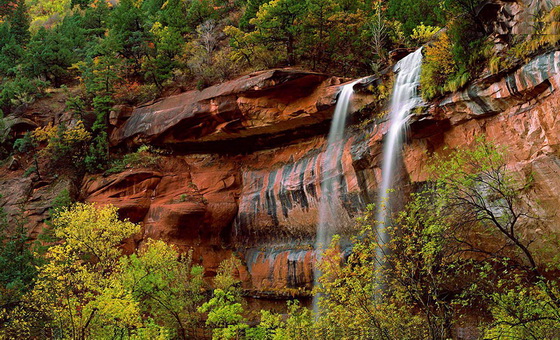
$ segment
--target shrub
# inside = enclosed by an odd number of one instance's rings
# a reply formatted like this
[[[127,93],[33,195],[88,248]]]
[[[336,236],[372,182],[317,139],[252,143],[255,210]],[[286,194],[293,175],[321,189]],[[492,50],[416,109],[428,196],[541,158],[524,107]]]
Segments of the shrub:
[[[413,40],[420,45],[427,43],[441,28],[437,26],[427,26],[423,24],[421,24],[412,30],[411,39]]]
[[[25,136],[14,141],[13,148],[15,152],[20,154],[24,154],[32,150],[32,149],[36,147],[36,145],[34,141],[32,133],[29,133],[29,132],[24,135]]]
[[[136,152],[127,154],[121,159],[117,160],[113,162],[110,168],[107,172],[109,174],[118,173],[130,168],[140,168],[144,167],[149,168],[154,167],[158,167],[161,160],[162,151],[151,146],[145,145],[141,145]]]
[[[422,66],[420,84],[421,82],[421,91],[424,99],[429,100],[443,92],[443,88],[449,77],[457,71],[457,64],[451,53],[451,49],[452,45],[449,37],[446,33],[442,33],[432,45],[426,47],[425,56],[425,60]]]
[[[4,111],[9,111],[18,106],[32,103],[35,99],[44,95],[48,83],[38,79],[31,79],[21,76],[17,76],[16,78],[5,81],[2,84],[2,88],[0,91],[0,106]]]
[[[84,159],[84,164],[88,172],[93,173],[103,170],[106,168],[108,160],[108,146],[107,135],[104,131],[94,138]]]
[[[159,96],[160,92],[156,85],[152,84],[142,85],[137,82],[130,82],[116,88],[115,99],[117,102],[124,103],[131,105],[136,105],[148,102],[154,100]]]
[[[81,158],[85,155],[86,143],[90,141],[91,135],[85,128],[83,123],[80,119],[73,127],[68,127],[64,124],[54,125],[50,123],[46,126],[38,128],[32,132],[33,139],[38,143],[45,146],[39,152],[40,156],[48,158],[55,162],[62,160],[81,163]],[[61,165],[69,165],[66,163],[61,163]]]

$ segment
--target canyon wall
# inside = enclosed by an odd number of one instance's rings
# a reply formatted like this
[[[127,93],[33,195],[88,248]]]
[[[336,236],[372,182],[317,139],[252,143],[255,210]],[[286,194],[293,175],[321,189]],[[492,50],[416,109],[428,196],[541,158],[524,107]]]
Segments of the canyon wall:
[[[66,189],[87,202],[117,205],[121,216],[141,224],[143,230],[123,246],[129,253],[150,238],[163,239],[178,246],[182,251],[193,250],[193,259],[205,267],[209,277],[215,273],[220,262],[233,254],[242,259],[244,266],[239,272],[245,288],[256,296],[281,296],[306,293],[313,284],[314,243],[322,178],[340,175],[338,196],[327,198],[344,209],[339,221],[339,230],[347,232],[355,225],[354,219],[371,203],[376,202],[378,186],[381,181],[382,143],[388,129],[386,110],[372,91],[380,79],[366,78],[356,85],[346,139],[334,147],[341,160],[335,168],[324,172],[326,137],[341,86],[351,80],[288,68],[258,72],[199,91],[189,91],[135,108],[117,107],[111,114],[111,145],[114,150],[130,151],[143,144],[150,144],[163,150],[158,166],[128,169],[121,173],[86,176],[77,187],[62,176],[53,181],[27,177],[15,162],[0,168],[0,205],[12,214],[23,210],[32,238],[39,233],[57,194]],[[560,200],[560,52],[553,51],[536,56],[515,69],[503,74],[484,74],[459,92],[426,104],[411,118],[395,188],[403,196],[428,179],[427,165],[433,155],[472,144],[477,136],[482,136],[507,150],[507,167],[520,180],[532,178],[533,182],[525,197],[526,204],[541,221],[524,229],[528,237],[560,232],[560,217],[557,212]],[[492,1],[482,6],[479,15],[489,24],[498,49],[514,34],[530,34],[532,29],[523,23],[534,14],[560,4],[558,0]],[[8,127],[17,135],[51,120],[51,116],[65,117],[64,109],[38,116],[31,106],[28,114]]]
[[[241,273],[246,288],[259,293],[287,294],[304,290],[312,286],[313,248],[322,178],[335,175],[322,170],[325,153],[325,137],[342,79],[296,71],[276,70],[245,77],[201,92],[188,92],[133,111],[130,118],[113,132],[112,145],[133,145],[148,142],[171,151],[163,157],[159,170],[135,169],[107,177],[96,176],[85,179],[81,192],[86,201],[114,204],[121,208],[122,215],[142,224],[143,230],[136,240],[136,247],[148,238],[164,239],[184,249],[193,248],[195,256],[212,274],[220,261],[234,253],[243,259],[245,266]],[[537,57],[516,70],[502,76],[483,77],[462,91],[428,105],[412,118],[402,161],[402,172],[395,189],[407,192],[428,178],[426,167],[432,154],[449,152],[446,148],[466,147],[481,135],[508,150],[508,168],[521,178],[534,177],[534,183],[526,199],[533,211],[544,218],[540,228],[526,229],[526,233],[560,232],[560,220],[555,208],[560,204],[560,127],[557,113],[560,106],[560,52],[551,52]],[[340,217],[340,230],[348,228],[368,203],[375,202],[380,174],[382,140],[387,130],[387,121],[374,110],[374,97],[361,90],[354,101],[354,117],[373,116],[371,123],[350,125],[347,139],[335,148],[341,160],[336,168],[342,177],[339,197],[328,197],[344,207],[345,215]]]

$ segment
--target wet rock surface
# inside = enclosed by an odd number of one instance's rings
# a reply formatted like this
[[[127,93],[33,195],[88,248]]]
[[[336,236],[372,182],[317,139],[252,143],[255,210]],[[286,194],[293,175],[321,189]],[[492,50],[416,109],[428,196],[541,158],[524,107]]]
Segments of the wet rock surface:
[[[318,221],[318,202],[323,178],[341,173],[339,197],[328,197],[343,207],[346,213],[340,217],[340,231],[354,226],[354,219],[370,203],[375,202],[380,178],[382,141],[388,129],[387,120],[378,119],[366,126],[350,128],[344,142],[335,146],[341,162],[329,172],[323,171],[327,129],[315,130],[315,134],[288,135],[284,132],[305,130],[310,119],[327,123],[338,93],[339,81],[316,74],[277,73],[269,71],[252,78],[242,78],[203,94],[208,102],[230,101],[214,106],[215,111],[188,104],[200,100],[202,94],[186,93],[145,108],[134,109],[131,118],[114,134],[114,143],[147,140],[175,147],[175,153],[162,160],[163,168],[155,172],[140,171],[116,175],[104,180],[107,184],[85,184],[83,192],[87,200],[117,204],[125,215],[144,224],[143,234],[138,237],[139,244],[148,237],[165,239],[185,249],[193,247],[200,261],[214,271],[220,261],[234,252],[243,259],[246,269],[244,286],[254,292],[282,294],[309,289],[313,281],[313,242]],[[510,150],[507,167],[522,175],[534,173],[535,183],[527,200],[532,202],[532,209],[551,222],[549,227],[558,229],[560,221],[555,208],[560,202],[556,187],[560,187],[560,162],[558,158],[560,129],[557,117],[560,100],[557,89],[560,85],[560,52],[552,52],[537,57],[509,74],[497,79],[481,79],[467,88],[425,108],[424,113],[413,117],[405,147],[397,189],[405,193],[428,178],[426,167],[432,153],[444,153],[444,147],[464,147],[472,144],[477,136],[485,134],[489,140]],[[186,145],[196,146],[220,139],[239,148],[222,152],[182,147]],[[163,108],[173,102],[186,104],[166,114]],[[199,118],[195,119],[163,120],[167,114]],[[312,87],[294,99],[293,94],[303,85]],[[249,139],[251,135],[260,135],[264,145]],[[283,137],[268,145],[274,134]],[[367,94],[362,94],[360,104],[367,103]],[[225,121],[216,126],[216,116]],[[282,106],[293,101],[293,109]]]
[[[354,219],[370,203],[375,202],[381,177],[382,143],[389,126],[386,119],[375,117],[367,124],[350,126],[344,141],[335,146],[340,162],[329,171],[324,171],[326,135],[342,79],[319,74],[292,70],[272,70],[257,73],[200,91],[186,92],[134,110],[122,107],[112,113],[111,122],[114,126],[112,144],[119,147],[149,142],[168,150],[156,168],[130,169],[118,174],[89,176],[80,183],[79,197],[87,202],[117,205],[122,216],[142,225],[142,231],[125,245],[128,252],[152,238],[165,240],[176,245],[183,251],[193,249],[193,259],[206,267],[208,276],[214,275],[220,262],[234,253],[244,261],[245,269],[241,271],[244,285],[254,296],[298,294],[311,287],[313,280],[313,248],[322,178],[340,174],[338,196],[328,198],[344,208],[345,213],[340,218],[340,230],[349,230],[354,224]],[[560,94],[560,52],[551,52],[537,57],[510,73],[497,77],[480,79],[464,90],[429,105],[411,120],[396,189],[406,193],[428,178],[427,165],[433,153],[446,154],[444,147],[464,147],[472,144],[477,136],[483,135],[509,151],[508,168],[521,177],[532,175],[534,179],[526,201],[537,215],[544,216],[544,232],[560,232],[560,216],[556,213],[560,202]],[[1,204],[11,215],[22,207],[29,218],[30,234],[36,235],[40,230],[52,201],[60,191],[71,186],[70,182],[42,183],[23,176],[20,169],[0,177]],[[360,91],[352,111],[356,111],[372,102],[366,91]],[[527,229],[527,234],[538,233]]]

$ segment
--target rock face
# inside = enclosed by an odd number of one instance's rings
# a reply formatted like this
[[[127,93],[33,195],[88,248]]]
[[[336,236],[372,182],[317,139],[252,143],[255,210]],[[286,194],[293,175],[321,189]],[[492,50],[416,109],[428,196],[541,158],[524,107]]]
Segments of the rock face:
[[[88,202],[117,205],[122,216],[142,225],[142,231],[127,243],[126,250],[131,251],[151,238],[167,240],[185,251],[193,249],[193,259],[203,265],[210,277],[223,259],[235,254],[243,260],[245,267],[239,272],[246,288],[259,293],[286,295],[310,288],[313,282],[314,241],[322,179],[340,174],[338,196],[328,198],[345,209],[339,222],[341,230],[353,227],[355,217],[369,204],[376,201],[378,185],[381,181],[382,143],[389,125],[371,109],[377,105],[361,83],[353,100],[351,125],[343,142],[334,147],[340,160],[334,170],[324,171],[326,136],[338,94],[344,80],[315,73],[292,70],[270,70],[256,73],[200,91],[185,92],[136,109],[121,107],[111,112],[111,145],[122,148],[151,143],[167,150],[157,168],[134,168],[118,174],[92,176],[84,179],[79,190],[79,197]],[[396,189],[405,192],[427,179],[426,166],[432,153],[445,153],[444,147],[463,147],[471,144],[479,134],[509,150],[508,167],[520,177],[531,175],[535,180],[526,201],[533,211],[545,219],[540,232],[560,232],[560,217],[557,212],[560,201],[560,124],[558,116],[560,105],[560,52],[551,52],[538,56],[507,75],[483,77],[466,88],[426,107],[422,113],[412,117]],[[31,234],[37,235],[54,198],[63,188],[72,189],[69,182],[43,183],[22,176],[22,169],[1,175],[0,190],[4,195],[0,202],[11,214],[22,208],[20,199],[26,202],[23,207],[30,224]],[[369,124],[355,124],[364,115],[371,117]],[[500,10],[511,9],[516,3],[504,2]],[[22,120],[15,127],[32,124]],[[13,128],[12,132],[17,135],[20,128]]]
[[[336,100],[337,88],[332,86],[340,83],[340,79],[320,74],[291,70],[271,70],[256,73],[198,91],[192,91],[169,97],[151,105],[136,108],[129,119],[113,133],[112,139],[115,144],[124,142],[166,144],[180,143],[199,146],[219,141],[221,146],[226,142],[243,138],[282,133],[319,124],[327,119]]]
[[[123,216],[143,224],[143,231],[131,246],[137,246],[148,238],[163,238],[185,250],[193,247],[195,256],[212,274],[221,260],[235,253],[244,260],[245,270],[242,274],[245,287],[260,292],[284,292],[311,287],[313,280],[313,248],[322,178],[335,174],[323,172],[326,130],[316,127],[327,126],[342,81],[317,74],[292,71],[266,71],[198,92],[188,92],[133,111],[131,117],[113,133],[113,145],[152,142],[174,150],[163,159],[159,169],[137,169],[106,177],[95,177],[84,180],[82,194],[86,201],[117,204]],[[413,117],[403,157],[402,170],[397,189],[407,191],[416,183],[427,180],[426,165],[431,153],[445,152],[444,147],[464,147],[483,134],[497,144],[509,149],[508,167],[520,176],[533,175],[535,181],[527,200],[534,212],[546,217],[546,227],[560,233],[560,218],[556,211],[560,201],[560,124],[557,114],[560,104],[560,52],[552,52],[537,57],[515,71],[498,79],[494,76],[481,79],[465,89],[428,106],[424,113]],[[339,228],[348,227],[368,203],[375,202],[380,173],[382,140],[387,130],[387,121],[378,119],[364,127],[350,126],[347,139],[335,147],[341,158],[336,171],[341,174],[339,197],[330,197],[346,209]],[[373,101],[365,95],[357,95],[353,112]],[[230,144],[223,150],[215,142]]]
[[[38,181],[34,181],[29,177],[22,176],[22,171],[10,174],[0,174],[0,192],[2,195],[0,198],[0,205],[8,215],[10,231],[13,231],[20,223],[24,223],[30,236],[35,239],[42,230],[45,220],[49,215],[48,211],[52,207],[55,200],[63,191],[67,191],[69,195],[73,194],[76,190],[70,180],[66,179],[62,179],[49,183]]]
[[[313,243],[317,219],[324,147],[324,139],[342,81],[338,78],[292,70],[272,70],[258,73],[200,91],[187,92],[135,110],[122,126],[117,127],[112,135],[112,145],[154,143],[172,150],[171,154],[163,157],[158,169],[135,169],[106,177],[98,176],[85,179],[81,191],[83,199],[88,202],[117,205],[122,216],[143,224],[143,232],[128,244],[129,250],[150,238],[162,239],[177,245],[183,250],[194,249],[194,259],[201,262],[210,274],[216,270],[219,263],[234,251],[244,256],[247,266],[246,287],[261,290],[286,288],[309,287],[313,280],[312,266],[313,254],[309,245]],[[338,168],[347,175],[342,185],[344,197],[337,198],[348,208],[346,223],[351,224],[353,216],[363,209],[367,201],[363,195],[375,186],[374,173],[365,164],[357,167],[352,163],[368,162],[366,153],[356,145],[370,143],[364,130],[337,147],[344,156]],[[353,112],[371,103],[372,99],[365,95],[356,95]]]
[[[142,231],[126,243],[125,249],[130,252],[150,238],[165,240],[176,245],[184,252],[192,249],[194,260],[204,265],[209,276],[213,275],[221,261],[234,254],[243,260],[244,266],[240,272],[245,287],[257,295],[282,295],[300,293],[313,285],[314,243],[322,179],[340,174],[338,196],[328,198],[345,209],[339,221],[339,230],[346,230],[354,225],[354,219],[368,204],[377,201],[378,184],[381,180],[382,144],[388,125],[384,118],[376,116],[374,99],[365,90],[370,79],[359,85],[353,101],[351,122],[345,140],[333,147],[340,160],[334,170],[324,171],[326,135],[343,80],[315,73],[292,70],[271,70],[250,75],[200,91],[187,92],[135,109],[120,107],[111,113],[112,146],[123,147],[151,143],[167,150],[157,168],[134,168],[117,174],[92,176],[84,179],[79,190],[80,199],[97,204],[115,204],[122,216],[142,225]],[[427,106],[422,113],[412,118],[396,189],[405,192],[427,179],[426,166],[431,154],[445,152],[444,147],[462,147],[471,144],[480,134],[509,150],[508,167],[521,177],[532,175],[534,182],[526,201],[535,214],[546,217],[540,232],[560,232],[560,216],[556,213],[560,200],[560,125],[557,113],[560,106],[560,52],[551,52],[538,56],[507,75],[483,77],[464,89]],[[3,173],[0,180],[1,204],[12,215],[23,209],[33,237],[39,232],[55,197],[63,190],[75,191],[68,180],[46,183],[22,175],[23,169]],[[33,121],[21,120],[10,130],[16,135]],[[360,117],[373,117],[368,124],[356,124]],[[527,234],[538,232],[528,228]]]

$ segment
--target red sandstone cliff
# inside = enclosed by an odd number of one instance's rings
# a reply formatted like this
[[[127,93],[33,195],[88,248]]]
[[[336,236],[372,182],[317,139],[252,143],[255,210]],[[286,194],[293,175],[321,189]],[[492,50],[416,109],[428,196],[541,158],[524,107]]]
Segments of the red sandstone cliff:
[[[132,110],[115,111],[110,119],[114,125],[111,142],[115,148],[150,143],[169,150],[157,169],[134,169],[108,176],[100,175],[85,177],[77,191],[84,201],[118,205],[121,215],[142,224],[142,232],[128,243],[129,250],[149,238],[163,239],[184,249],[194,249],[194,259],[201,262],[211,275],[221,260],[235,253],[243,259],[246,267],[242,274],[246,287],[262,292],[293,288],[309,288],[312,283],[313,242],[317,220],[321,178],[335,175],[321,170],[325,154],[325,137],[342,80],[321,74],[291,70],[270,70],[256,73],[200,91],[187,92]],[[557,208],[560,203],[560,127],[557,114],[560,108],[560,52],[551,52],[539,56],[507,74],[483,77],[461,91],[426,106],[423,112],[413,117],[404,151],[402,170],[396,189],[407,191],[427,178],[426,167],[430,154],[446,152],[443,148],[466,146],[480,134],[509,150],[508,167],[520,176],[533,176],[535,180],[527,201],[535,213],[544,217],[543,227],[526,233],[559,232],[560,224]],[[347,139],[336,147],[342,159],[336,170],[343,175],[339,197],[332,198],[345,208],[340,227],[352,225],[353,219],[369,202],[375,202],[380,173],[382,142],[387,129],[385,119],[380,116],[373,97],[362,91],[355,96],[353,108],[354,115]],[[9,211],[25,209],[32,234],[36,234],[56,193],[72,186],[68,180],[34,183],[17,171],[3,170],[0,189],[5,195],[0,202]],[[355,124],[362,117],[374,118],[368,125]],[[31,128],[35,123],[26,121],[17,126]]]
[[[244,259],[247,268],[246,287],[261,290],[308,287],[312,284],[312,246],[317,220],[321,178],[332,175],[322,172],[326,128],[339,88],[339,80],[320,75],[293,71],[270,71],[238,79],[200,92],[188,92],[133,111],[131,117],[113,133],[113,145],[151,142],[174,150],[162,162],[160,171],[132,170],[108,177],[95,176],[85,180],[81,192],[86,201],[115,204],[121,208],[122,214],[145,226],[137,241],[151,237],[164,239],[185,249],[193,246],[196,255],[211,272],[223,258],[234,252]],[[508,167],[522,176],[534,175],[535,182],[528,200],[535,212],[547,219],[546,227],[556,231],[560,223],[555,209],[560,203],[560,136],[557,113],[560,108],[560,52],[552,52],[538,57],[503,77],[482,78],[465,89],[428,106],[424,113],[414,117],[404,151],[403,172],[398,185],[401,190],[426,179],[425,166],[431,153],[442,153],[444,146],[457,147],[470,144],[477,135],[483,134],[498,145],[506,146],[510,152]],[[354,217],[370,202],[374,202],[380,177],[381,146],[387,125],[382,118],[364,127],[350,126],[350,136],[338,149],[342,157],[337,170],[342,173],[341,196],[336,198],[348,213],[340,218],[343,224],[351,224]],[[373,100],[362,94],[355,105],[358,110]]]

